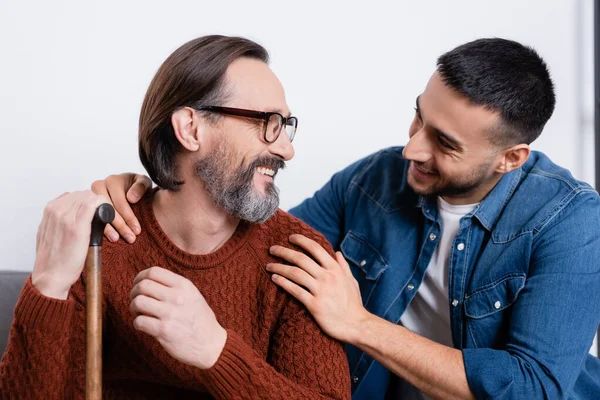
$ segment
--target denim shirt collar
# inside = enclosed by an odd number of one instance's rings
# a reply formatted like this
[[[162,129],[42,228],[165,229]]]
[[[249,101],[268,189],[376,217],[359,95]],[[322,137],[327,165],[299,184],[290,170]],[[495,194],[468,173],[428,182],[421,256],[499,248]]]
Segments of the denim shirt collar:
[[[512,196],[514,191],[520,182],[523,171],[520,167],[519,169],[505,174],[501,179],[479,205],[474,212],[474,216],[479,220],[483,227],[489,231],[492,231],[502,211]]]
[[[491,231],[504,207],[511,197],[521,179],[522,173],[522,168],[505,174],[489,193],[469,215],[475,216],[486,230]],[[435,197],[431,197],[419,196],[415,207],[421,208],[425,217],[433,221],[437,218],[437,206]]]

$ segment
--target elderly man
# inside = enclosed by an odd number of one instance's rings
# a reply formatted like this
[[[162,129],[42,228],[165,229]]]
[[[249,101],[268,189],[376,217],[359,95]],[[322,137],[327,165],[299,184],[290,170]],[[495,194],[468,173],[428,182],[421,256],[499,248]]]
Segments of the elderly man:
[[[288,245],[291,233],[303,233],[334,253],[325,239],[305,224],[278,209],[278,192],[272,180],[294,153],[292,144],[298,120],[290,114],[281,84],[268,66],[267,50],[252,41],[237,37],[207,36],[190,41],[170,55],[151,82],[142,107],[139,131],[139,152],[143,165],[161,189],[148,192],[134,209],[142,233],[133,246],[112,242],[103,248],[104,398],[208,398],[281,399],[350,398],[349,369],[342,345],[323,333],[303,306],[273,283],[263,265],[279,261],[268,252],[272,245]],[[38,232],[36,262],[16,308],[8,347],[0,365],[0,397],[58,399],[84,397],[85,291],[81,274],[89,239],[90,225],[95,207],[107,199],[88,191],[62,195],[48,204]]]

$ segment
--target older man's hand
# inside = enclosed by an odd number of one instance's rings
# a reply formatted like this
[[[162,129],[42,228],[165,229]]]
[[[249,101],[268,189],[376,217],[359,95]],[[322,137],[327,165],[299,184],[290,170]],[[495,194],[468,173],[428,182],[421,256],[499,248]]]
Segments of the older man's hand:
[[[226,331],[217,321],[214,313],[202,295],[193,283],[187,279],[163,268],[157,267],[152,267],[141,272],[136,276],[130,297],[131,301],[130,310],[135,316],[133,323],[135,328],[156,338],[163,348],[174,358],[186,364],[195,366],[201,369],[208,369],[216,363],[224,347],[227,337]]]
[[[85,263],[90,241],[91,223],[97,207],[109,201],[106,197],[97,195],[88,190],[70,193],[66,193],[48,203],[44,210],[43,217],[38,229],[36,244],[36,257],[31,279],[32,284],[45,296],[63,300],[67,299],[72,285],[79,279]]]
[[[291,235],[290,242],[304,249],[312,258],[303,253],[280,246],[272,246],[271,254],[283,259],[291,265],[275,263],[267,265],[267,270],[273,273],[273,281],[305,305],[325,333],[336,339],[349,343],[353,342],[359,334],[359,329],[363,321],[370,315],[363,306],[358,284],[351,272],[348,264],[340,252],[336,253],[334,258],[318,243],[302,235]]]

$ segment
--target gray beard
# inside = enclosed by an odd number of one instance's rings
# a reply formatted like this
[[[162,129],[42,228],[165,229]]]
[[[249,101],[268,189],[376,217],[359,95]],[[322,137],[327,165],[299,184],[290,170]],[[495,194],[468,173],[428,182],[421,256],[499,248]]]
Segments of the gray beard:
[[[223,139],[218,145],[216,150],[196,163],[196,174],[203,180],[205,188],[215,203],[233,216],[252,223],[262,223],[269,219],[277,210],[279,206],[279,189],[272,183],[268,183],[265,189],[265,194],[260,194],[255,190],[253,180],[257,166],[267,166],[272,168],[276,171],[285,167],[285,163],[278,159],[261,157],[257,159],[245,168],[242,163],[236,168],[232,165],[234,160],[239,159]]]

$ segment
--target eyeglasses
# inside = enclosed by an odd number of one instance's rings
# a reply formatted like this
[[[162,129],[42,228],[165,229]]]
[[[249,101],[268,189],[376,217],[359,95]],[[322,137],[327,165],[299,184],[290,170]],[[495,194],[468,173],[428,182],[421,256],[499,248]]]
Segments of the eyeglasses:
[[[264,112],[244,109],[216,106],[202,106],[200,107],[194,108],[199,111],[205,111],[229,115],[261,120],[264,122],[263,137],[264,141],[271,144],[277,140],[284,126],[290,142],[292,142],[296,133],[298,123],[298,119],[292,116],[286,117],[276,112]]]

